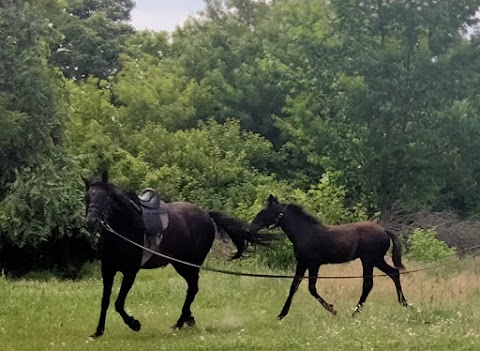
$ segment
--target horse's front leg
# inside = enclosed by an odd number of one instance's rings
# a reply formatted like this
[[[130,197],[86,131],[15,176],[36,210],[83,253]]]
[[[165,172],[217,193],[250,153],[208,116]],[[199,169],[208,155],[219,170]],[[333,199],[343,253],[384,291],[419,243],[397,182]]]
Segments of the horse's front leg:
[[[298,289],[299,286],[303,278],[303,276],[307,268],[305,265],[297,262],[296,270],[295,273],[295,277],[291,285],[289,294],[280,314],[278,315],[277,319],[281,320],[288,314],[292,301],[294,295]]]
[[[101,305],[101,309],[100,316],[97,328],[94,334],[90,336],[94,338],[104,335],[106,315],[109,305],[111,292],[115,274],[115,270],[108,266],[102,262],[101,268],[103,285],[103,289]]]
[[[124,273],[124,278],[123,276],[121,287],[115,305],[116,311],[120,314],[124,321],[131,329],[135,331],[139,331],[141,327],[140,322],[131,316],[127,314],[124,308],[126,298],[135,280],[138,271],[133,271],[135,272],[130,272]]]

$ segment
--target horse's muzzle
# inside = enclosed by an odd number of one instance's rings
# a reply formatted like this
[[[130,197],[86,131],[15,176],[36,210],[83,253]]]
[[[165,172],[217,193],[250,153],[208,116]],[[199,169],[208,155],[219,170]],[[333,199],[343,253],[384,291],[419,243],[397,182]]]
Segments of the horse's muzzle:
[[[98,217],[89,215],[86,218],[86,223],[87,227],[91,230],[97,230],[101,229],[102,226],[101,221]]]

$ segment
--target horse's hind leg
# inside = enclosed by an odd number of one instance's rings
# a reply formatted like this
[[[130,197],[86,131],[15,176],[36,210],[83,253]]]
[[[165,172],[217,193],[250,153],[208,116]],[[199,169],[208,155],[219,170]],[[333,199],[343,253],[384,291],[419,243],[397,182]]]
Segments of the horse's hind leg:
[[[295,277],[291,285],[290,292],[280,314],[276,317],[280,320],[284,318],[288,313],[290,308],[293,297],[295,293],[296,292],[306,270],[306,268],[303,264],[297,263],[295,274]]]
[[[373,287],[373,267],[374,267],[372,263],[364,260],[362,260],[363,272],[363,279],[362,294],[358,302],[354,312],[353,315],[360,313],[361,310],[369,294]]]
[[[140,331],[141,325],[139,321],[128,315],[124,309],[126,296],[127,296],[134,282],[136,277],[137,271],[132,272],[124,273],[120,290],[115,305],[116,311],[120,314],[124,321],[131,329],[135,331]]]
[[[400,275],[399,270],[387,264],[383,258],[380,262],[376,264],[376,267],[389,276],[393,281],[395,285],[397,293],[398,300],[401,305],[408,308],[408,304],[406,300],[402,291],[400,280]]]
[[[316,285],[319,269],[320,266],[314,266],[309,268],[309,290],[312,296],[316,298],[325,309],[330,312],[334,315],[338,314],[337,313],[333,305],[325,301],[318,293],[316,289]]]
[[[191,312],[191,306],[199,289],[198,285],[199,275],[199,269],[190,267],[187,267],[183,265],[178,266],[174,266],[178,273],[187,281],[188,287],[186,298],[183,306],[181,315],[176,324],[172,326],[172,329],[178,329],[182,328],[185,323],[189,326],[195,326],[195,320]]]

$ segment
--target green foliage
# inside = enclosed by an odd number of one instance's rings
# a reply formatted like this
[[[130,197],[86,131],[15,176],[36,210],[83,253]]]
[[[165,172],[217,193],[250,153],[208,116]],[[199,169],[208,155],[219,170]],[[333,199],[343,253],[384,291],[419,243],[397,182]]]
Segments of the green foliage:
[[[318,184],[313,186],[305,192],[296,189],[292,195],[295,200],[318,214],[324,223],[329,224],[338,224],[366,220],[367,218],[367,210],[362,204],[358,203],[346,207],[346,199],[347,191],[345,187],[338,184],[341,177],[341,172],[325,172]]]
[[[292,243],[288,239],[284,239],[284,240],[276,242],[268,246],[269,247],[260,248],[258,255],[258,259],[261,264],[265,266],[273,269],[277,269],[289,271],[293,271],[296,263]]]
[[[203,120],[213,119],[222,123],[231,118],[239,120],[242,128],[262,134],[275,143],[279,140],[278,132],[272,123],[272,114],[282,115],[282,108],[286,95],[281,82],[281,74],[275,71],[278,66],[267,66],[264,59],[266,54],[262,37],[263,31],[263,23],[270,6],[264,1],[252,1],[211,1],[206,4],[205,14],[201,19],[188,21],[184,27],[173,33],[172,55],[185,71],[185,75],[198,83],[194,104],[196,106],[197,118]]]
[[[427,229],[416,228],[408,238],[407,242],[408,248],[408,257],[414,260],[422,262],[431,262],[447,256],[455,254],[455,249],[450,247],[444,242],[438,239],[437,238],[435,228]]]
[[[124,41],[133,33],[133,29],[123,22],[130,18],[130,12],[134,4],[132,0],[113,1],[109,0],[68,0],[65,7],[57,13],[50,14],[52,23],[58,34],[52,41],[52,61],[59,67],[68,78],[82,79],[92,75],[104,79],[116,73],[120,67],[119,57],[122,50]]]
[[[116,83],[113,87],[113,91],[118,102],[124,106],[121,110],[120,120],[128,129],[139,130],[144,128],[149,124],[158,124],[172,131],[189,127],[194,127],[196,123],[193,118],[195,113],[194,105],[192,101],[190,90],[194,88],[189,80],[183,77],[181,71],[178,67],[167,62],[161,62],[153,65],[149,60],[132,60],[125,57],[123,70],[118,74]]]
[[[275,157],[275,153],[272,149],[272,145],[264,139],[253,133],[242,131],[238,122],[230,121],[222,125],[211,121],[200,125],[198,129],[194,129],[170,133],[161,127],[147,127],[131,140],[139,158],[148,163],[152,168],[147,176],[148,184],[157,188],[169,198],[186,199],[209,208],[221,209],[236,213],[241,208],[249,206],[256,198],[255,188],[260,185],[275,182],[273,177],[262,175],[259,170],[265,169],[265,164]],[[154,140],[160,141],[155,144]]]
[[[5,186],[15,178],[15,171],[23,167],[27,167],[49,155],[52,142],[51,136],[60,123],[61,107],[58,102],[59,98],[56,94],[56,85],[61,84],[61,80],[56,79],[47,63],[47,53],[43,44],[43,38],[46,28],[45,21],[30,10],[20,11],[15,8],[1,9],[0,10],[0,160],[0,200],[5,196]]]
[[[1,243],[20,247],[24,246],[37,247],[41,242],[77,235],[79,228],[84,235],[88,235],[82,229],[84,209],[82,201],[83,195],[79,174],[75,172],[75,166],[65,160],[60,155],[55,158],[45,160],[43,164],[36,168],[24,168],[16,174],[16,181],[10,184],[7,195],[0,203],[0,225]]]

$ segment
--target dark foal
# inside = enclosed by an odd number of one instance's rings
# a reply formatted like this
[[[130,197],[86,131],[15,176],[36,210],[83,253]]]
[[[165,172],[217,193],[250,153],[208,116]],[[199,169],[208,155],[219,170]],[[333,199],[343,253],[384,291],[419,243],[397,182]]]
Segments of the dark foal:
[[[192,326],[196,323],[190,308],[198,291],[199,269],[153,255],[141,266],[143,250],[123,240],[104,228],[106,223],[117,232],[139,244],[144,245],[145,229],[138,197],[131,191],[123,191],[108,181],[108,175],[105,171],[100,177],[85,181],[86,223],[88,227],[101,232],[103,241],[100,254],[103,283],[103,291],[100,317],[96,331],[92,336],[97,337],[103,335],[105,327],[105,320],[115,274],[120,271],[123,275],[121,287],[114,308],[132,330],[139,331],[141,327],[140,322],[126,313],[124,308],[127,295],[134,282],[139,269],[148,269],[164,267],[170,263],[186,281],[188,285],[187,295],[179,318],[172,328],[182,328],[184,324]],[[159,252],[172,257],[198,265],[202,264],[211,247],[215,237],[216,229],[229,235],[238,250],[235,257],[240,257],[247,241],[255,243],[263,243],[262,238],[267,239],[251,230],[247,223],[218,212],[204,210],[193,204],[186,202],[175,202],[168,204],[169,225],[162,235]]]
[[[333,264],[346,262],[360,258],[363,268],[363,287],[362,294],[357,304],[354,314],[360,312],[373,286],[373,268],[376,267],[389,276],[395,284],[399,303],[407,307],[407,303],[401,288],[399,270],[404,268],[401,261],[401,248],[399,240],[395,234],[372,222],[362,222],[332,226],[323,225],[319,220],[305,212],[302,207],[294,204],[282,204],[271,194],[265,206],[251,223],[255,230],[263,228],[280,226],[293,244],[297,264],[295,274],[288,297],[277,319],[283,319],[288,313],[294,295],[307,269],[309,273],[309,291],[320,303],[323,307],[335,316],[336,312],[332,304],[325,301],[317,292],[316,285],[319,269],[322,264]],[[390,239],[393,243],[393,249],[392,258],[395,268],[386,263],[384,257],[390,246]]]

